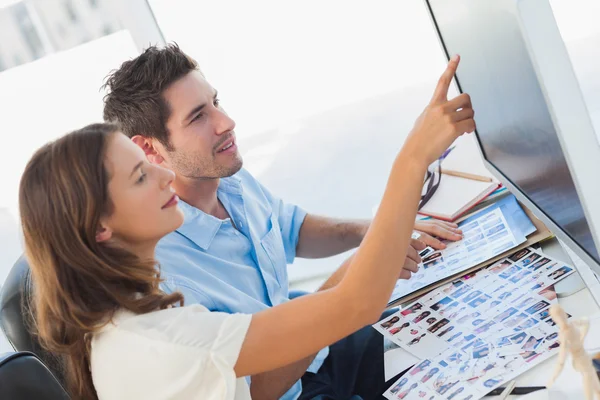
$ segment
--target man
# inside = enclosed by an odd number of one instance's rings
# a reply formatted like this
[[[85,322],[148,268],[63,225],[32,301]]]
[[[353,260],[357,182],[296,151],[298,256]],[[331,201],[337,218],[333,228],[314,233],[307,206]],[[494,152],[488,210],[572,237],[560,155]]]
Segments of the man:
[[[242,160],[237,148],[234,122],[220,106],[216,90],[208,83],[195,62],[173,44],[161,49],[152,46],[135,59],[127,62],[109,76],[105,85],[109,92],[105,98],[104,119],[120,124],[124,133],[144,150],[150,162],[162,165],[176,172],[177,177],[172,186],[178,194],[186,220],[182,226],[159,243],[157,254],[165,280],[164,289],[182,291],[186,304],[199,303],[214,311],[253,313],[288,300],[287,263],[292,263],[295,257],[316,258],[331,256],[358,247],[369,226],[369,221],[346,221],[312,215],[277,198],[242,168]],[[250,377],[253,398],[334,398],[361,395],[367,400],[383,390],[383,353],[381,336],[368,327],[316,355],[278,370]],[[427,222],[417,224],[415,228],[422,232],[421,242],[411,244],[421,250],[426,244],[439,249],[445,246],[429,234],[456,241],[462,237],[454,224]],[[420,260],[416,250],[412,247],[405,262],[405,270],[415,271]],[[320,290],[333,286],[342,278],[345,268],[340,268]]]

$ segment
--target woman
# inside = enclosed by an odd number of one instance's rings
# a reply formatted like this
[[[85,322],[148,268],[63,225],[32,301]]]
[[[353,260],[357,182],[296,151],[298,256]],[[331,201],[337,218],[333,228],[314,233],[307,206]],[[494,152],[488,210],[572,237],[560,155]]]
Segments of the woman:
[[[424,334],[420,334],[422,335],[411,340],[408,344],[408,346],[414,345],[419,343],[422,338],[427,334],[423,333]]]
[[[431,361],[429,360],[424,360],[416,367],[411,370],[410,375],[414,375],[413,376],[421,372],[430,365]]]
[[[408,379],[406,378],[402,378],[394,387],[390,389],[390,393],[394,394],[398,392],[408,381]]]
[[[424,311],[411,322],[418,323],[422,320],[429,316],[432,313],[429,311]]]
[[[401,327],[396,327],[389,330],[389,334],[391,335],[395,335],[400,332],[405,328],[409,326],[410,325],[407,321],[400,326]]]
[[[394,316],[389,320],[380,324],[381,327],[385,329],[389,329],[391,327],[400,320],[398,316]]]
[[[421,382],[424,383],[425,383],[430,379],[438,372],[439,372],[439,368],[435,367],[434,367],[425,375],[422,377]]]
[[[411,276],[397,261],[405,258],[426,169],[461,133],[474,131],[473,111],[467,94],[447,101],[447,91],[458,64],[455,56],[442,76],[431,101],[416,123],[394,163],[383,198],[368,233],[353,258],[335,273],[342,278],[336,286],[251,315],[210,312],[202,306],[176,307],[185,301],[180,293],[166,294],[159,290],[160,274],[153,256],[157,242],[184,221],[171,188],[173,173],[147,161],[144,153],[112,125],[96,124],[70,134],[41,148],[30,161],[22,177],[20,189],[20,209],[26,250],[36,288],[34,307],[37,331],[44,346],[51,351],[65,354],[70,392],[75,399],[250,399],[249,388],[244,377],[281,367],[309,356],[364,326],[375,322],[387,304],[397,278]]]

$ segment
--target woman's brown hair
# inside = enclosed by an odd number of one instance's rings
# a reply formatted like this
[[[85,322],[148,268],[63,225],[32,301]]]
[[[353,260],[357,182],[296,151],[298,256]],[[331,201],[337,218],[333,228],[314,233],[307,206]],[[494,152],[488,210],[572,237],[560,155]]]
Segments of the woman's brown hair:
[[[106,152],[111,138],[120,131],[114,124],[93,124],[65,136],[40,148],[29,162],[21,179],[19,194],[20,213],[27,259],[31,267],[34,287],[31,303],[34,330],[45,349],[64,356],[68,389],[72,397],[78,399],[97,399],[90,371],[90,353],[91,335],[109,321],[118,309],[126,309],[136,313],[147,313],[184,301],[181,293],[165,294],[159,289],[160,275],[155,260],[142,260],[127,250],[111,243],[99,243],[95,240],[101,217],[111,215],[112,205],[108,192],[109,174],[105,165]]]

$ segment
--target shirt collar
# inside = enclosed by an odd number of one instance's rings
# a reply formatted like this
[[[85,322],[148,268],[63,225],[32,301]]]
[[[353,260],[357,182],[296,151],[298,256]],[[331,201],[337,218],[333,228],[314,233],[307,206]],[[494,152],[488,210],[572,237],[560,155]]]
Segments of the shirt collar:
[[[184,215],[184,222],[176,231],[191,240],[204,250],[208,249],[221,226],[224,221],[206,213],[180,199],[179,206]],[[218,191],[230,194],[241,195],[242,192],[241,179],[234,175],[230,177],[221,179],[219,184]],[[222,197],[220,201],[225,201]]]
[[[220,179],[218,190],[224,192],[231,194],[240,195],[242,194],[242,190],[241,179],[236,175],[234,175],[229,177]]]
[[[215,217],[207,214],[200,210],[190,205],[182,200],[179,201],[179,206],[184,215],[184,223],[176,231],[191,240],[204,250],[207,250],[219,229],[221,228],[222,221]]]

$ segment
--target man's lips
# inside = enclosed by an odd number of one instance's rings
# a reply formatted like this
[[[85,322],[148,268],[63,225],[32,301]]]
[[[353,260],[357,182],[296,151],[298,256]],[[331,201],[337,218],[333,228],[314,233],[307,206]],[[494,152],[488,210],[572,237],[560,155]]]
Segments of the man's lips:
[[[217,153],[220,153],[225,152],[232,149],[232,148],[236,147],[235,139],[236,138],[232,137],[227,140],[221,145],[219,147],[217,151]]]

